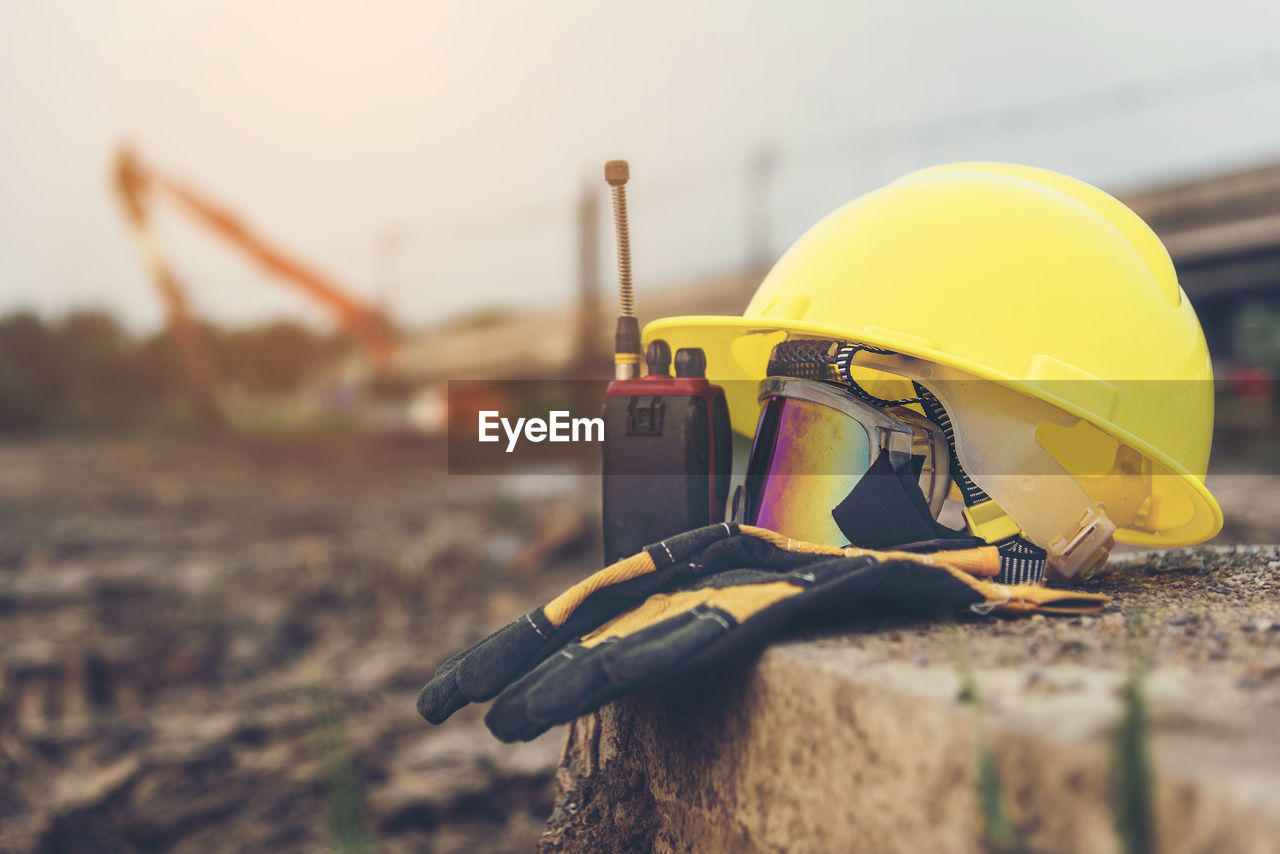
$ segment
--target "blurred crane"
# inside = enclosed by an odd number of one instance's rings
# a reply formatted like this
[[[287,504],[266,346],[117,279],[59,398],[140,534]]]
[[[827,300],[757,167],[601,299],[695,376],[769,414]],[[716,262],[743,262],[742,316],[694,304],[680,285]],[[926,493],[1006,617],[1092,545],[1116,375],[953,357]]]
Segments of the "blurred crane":
[[[340,327],[362,343],[378,376],[387,375],[397,348],[396,333],[386,316],[379,310],[360,301],[322,275],[268,245],[235,216],[190,188],[144,165],[131,150],[120,149],[115,164],[115,183],[131,224],[141,244],[166,307],[169,326],[196,405],[205,420],[221,428],[226,422],[218,399],[216,371],[207,346],[192,315],[185,294],[154,237],[149,216],[149,203],[154,196],[166,196],[198,223],[214,232],[268,271],[323,305],[334,317]]]

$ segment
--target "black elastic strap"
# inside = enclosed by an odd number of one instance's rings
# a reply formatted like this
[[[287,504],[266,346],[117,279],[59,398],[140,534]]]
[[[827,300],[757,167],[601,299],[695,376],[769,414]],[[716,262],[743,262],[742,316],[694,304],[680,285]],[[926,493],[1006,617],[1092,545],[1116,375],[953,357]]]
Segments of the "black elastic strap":
[[[917,382],[913,382],[921,406],[926,417],[942,430],[947,440],[952,477],[960,491],[965,505],[972,506],[990,501],[989,497],[966,473],[957,456],[953,425],[945,409],[934,395]]]
[[[1033,584],[1043,582],[1047,564],[1047,553],[1020,535],[1016,535],[996,544],[1001,557],[1000,572],[995,579],[1000,583],[1009,584],[1029,583]]]
[[[1020,535],[1016,535],[995,544],[1000,554],[1000,571],[996,578],[997,582],[1006,584],[1027,583],[1039,583],[1044,580],[1047,564],[1047,552]],[[935,396],[919,383],[913,383],[926,416],[942,430],[947,439],[952,477],[961,493],[966,508],[990,501],[990,497],[970,478],[959,461],[956,449],[953,426],[945,409]]]
[[[895,471],[886,452],[882,452],[846,497],[830,514],[850,543],[862,548],[881,549],[896,547],[901,544],[942,539],[952,540],[964,535],[940,524],[934,519],[921,490],[911,462],[906,462]]]

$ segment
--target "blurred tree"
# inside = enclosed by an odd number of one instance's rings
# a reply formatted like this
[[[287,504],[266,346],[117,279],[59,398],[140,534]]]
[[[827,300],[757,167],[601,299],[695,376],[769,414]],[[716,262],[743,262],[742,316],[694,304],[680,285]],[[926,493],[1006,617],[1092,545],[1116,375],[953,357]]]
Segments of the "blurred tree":
[[[1255,302],[1249,304],[1238,313],[1236,320],[1236,348],[1240,355],[1252,365],[1273,370],[1280,370],[1280,309],[1263,302]]]
[[[207,327],[206,333],[223,381],[234,384],[247,391],[259,393],[287,393],[299,389],[308,374],[318,366],[329,362],[347,352],[350,346],[342,337],[334,335],[319,335],[296,323],[279,322],[263,327],[229,332]]]
[[[132,420],[143,401],[132,379],[132,356],[136,346],[114,318],[100,310],[76,310],[67,315],[55,329],[56,355],[65,391],[60,412],[55,419],[64,426],[97,427],[122,426]]]
[[[0,430],[24,432],[46,428],[65,393],[57,359],[57,344],[54,336],[39,317],[29,312],[19,312],[0,319]]]
[[[75,310],[52,324],[27,311],[0,317],[0,433],[31,433],[55,430],[120,430],[144,425],[162,410],[183,406],[182,378],[166,331],[140,340],[129,334],[110,314],[99,310]],[[339,335],[317,333],[294,323],[282,322],[255,329],[230,331],[210,326],[205,329],[223,380],[254,394],[287,394],[301,389],[309,376],[349,351],[351,345]]]

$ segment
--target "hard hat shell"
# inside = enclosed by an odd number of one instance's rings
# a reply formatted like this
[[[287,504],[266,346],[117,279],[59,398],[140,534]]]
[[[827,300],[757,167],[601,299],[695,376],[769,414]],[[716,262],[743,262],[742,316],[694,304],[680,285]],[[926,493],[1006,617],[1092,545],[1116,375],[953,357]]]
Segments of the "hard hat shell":
[[[1143,455],[1152,473],[1150,497],[1137,524],[1120,529],[1116,539],[1134,544],[1168,546],[1202,542],[1221,530],[1222,512],[1204,484],[1213,427],[1212,369],[1203,333],[1159,238],[1137,215],[1113,197],[1085,183],[1044,169],[997,163],[957,163],[915,172],[850,202],[816,224],[785,253],[763,281],[741,317],[699,316],[658,319],[645,328],[645,343],[661,336],[675,348],[699,346],[707,352],[708,378],[725,384],[735,429],[750,434],[758,408],[750,382],[762,379],[772,346],[792,335],[854,341],[954,367],[1055,405]]]

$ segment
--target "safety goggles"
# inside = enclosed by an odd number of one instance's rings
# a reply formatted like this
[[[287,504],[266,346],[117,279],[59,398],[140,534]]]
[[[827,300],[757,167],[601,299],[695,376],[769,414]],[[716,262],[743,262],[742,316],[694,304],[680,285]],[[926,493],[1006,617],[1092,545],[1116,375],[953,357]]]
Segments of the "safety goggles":
[[[1105,561],[1117,527],[1106,507],[1070,474],[1047,445],[1053,431],[1075,430],[1080,420],[1066,411],[997,382],[981,379],[955,368],[888,351],[821,340],[798,339],[775,346],[769,373],[809,372],[825,381],[772,377],[761,386],[762,409],[739,518],[797,537],[833,545],[934,542],[964,534],[935,523],[952,478],[962,493],[967,535],[1001,547],[1011,581],[1039,580],[1046,566],[1063,579],[1086,577]],[[1107,480],[1111,485],[1107,498],[1123,522],[1143,510],[1150,480],[1120,448]],[[889,400],[874,397],[859,386],[864,372],[904,378],[915,386],[917,397]],[[903,407],[910,402],[925,406],[928,420]],[[905,466],[906,434],[911,435],[911,468]]]
[[[787,377],[769,377],[759,385],[759,398],[762,408],[749,461],[740,512],[743,521],[812,542],[843,547],[852,539],[840,520],[840,510],[870,474],[913,477],[925,502],[920,509],[936,519],[950,488],[948,444],[944,433],[926,418],[904,407],[881,408],[869,405],[841,387],[827,382]]]

